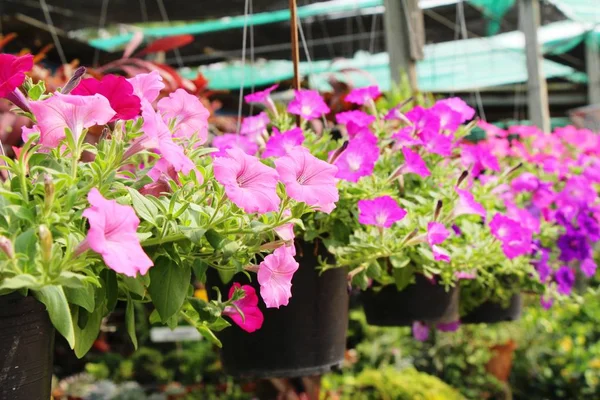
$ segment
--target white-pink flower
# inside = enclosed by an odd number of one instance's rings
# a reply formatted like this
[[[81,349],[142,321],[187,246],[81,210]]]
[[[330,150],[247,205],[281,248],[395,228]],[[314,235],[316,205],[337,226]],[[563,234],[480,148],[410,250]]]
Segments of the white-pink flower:
[[[287,305],[292,295],[291,291],[293,274],[299,269],[299,265],[294,258],[290,248],[285,246],[276,249],[272,254],[265,257],[264,261],[260,264],[257,276],[258,282],[260,285],[260,293],[263,300],[268,308],[276,308]]]
[[[197,97],[188,93],[183,89],[178,89],[167,97],[162,99],[157,103],[157,107],[164,117],[168,119],[175,119],[175,126],[174,137],[190,138],[195,135],[198,139],[197,144],[202,144],[206,142],[208,134],[208,120],[210,113],[204,106]]]

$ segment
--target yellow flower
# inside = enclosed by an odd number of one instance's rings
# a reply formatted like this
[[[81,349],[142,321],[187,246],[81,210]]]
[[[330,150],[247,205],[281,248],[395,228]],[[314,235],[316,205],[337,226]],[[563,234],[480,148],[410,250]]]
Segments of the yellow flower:
[[[195,289],[194,297],[198,298],[205,301],[208,301],[207,292],[205,289],[197,289],[196,291]]]
[[[573,340],[569,337],[564,337],[559,343],[559,347],[565,352],[569,352],[572,350],[573,346]]]
[[[589,367],[596,369],[600,369],[600,359],[598,358],[594,358],[588,363]]]

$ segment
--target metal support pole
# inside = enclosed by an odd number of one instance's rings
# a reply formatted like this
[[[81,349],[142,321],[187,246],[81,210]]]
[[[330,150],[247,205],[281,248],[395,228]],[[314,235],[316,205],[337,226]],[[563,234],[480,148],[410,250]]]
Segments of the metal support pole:
[[[298,32],[298,28],[297,7],[296,0],[289,0],[290,15],[291,21],[291,41],[292,59],[294,72],[294,76],[293,83],[294,89],[298,90],[301,88],[301,84],[299,70],[299,49]],[[299,127],[301,122],[300,116],[297,116],[296,121]]]
[[[593,32],[590,32],[585,42],[586,48],[586,69],[588,77],[588,104],[600,104],[600,43]]]
[[[542,66],[543,57],[540,48],[538,40],[538,31],[540,16],[539,0],[518,0],[519,4],[519,16],[521,28],[525,36],[526,50],[526,58],[528,77],[528,105],[529,119],[538,127],[545,132],[550,132],[550,121],[548,99],[547,86],[545,77]]]
[[[423,14],[418,4],[418,0],[384,0],[385,8],[384,17],[386,45],[390,63],[390,70],[392,81],[400,83],[402,75],[406,74],[411,87],[413,91],[417,91],[418,87],[416,65],[416,61],[423,58],[424,30]]]

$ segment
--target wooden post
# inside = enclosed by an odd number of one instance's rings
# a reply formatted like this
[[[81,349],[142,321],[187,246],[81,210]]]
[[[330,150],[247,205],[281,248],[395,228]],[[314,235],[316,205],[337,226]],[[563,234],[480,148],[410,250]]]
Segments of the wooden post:
[[[294,89],[299,90],[301,87],[299,69],[299,51],[298,32],[298,28],[297,7],[296,0],[289,0],[291,31],[291,43],[292,59],[294,72],[294,76],[293,83]],[[300,127],[301,121],[300,116],[297,116],[296,121],[298,127]]]
[[[586,67],[588,78],[588,104],[600,104],[600,43],[596,38],[594,32],[590,32],[585,42],[586,50]]]
[[[528,77],[528,105],[529,119],[544,132],[550,132],[550,123],[548,97],[546,81],[542,66],[543,59],[538,41],[538,31],[540,15],[539,0],[518,0],[519,4],[519,16],[521,28],[525,36],[526,52],[526,58]]]
[[[389,56],[391,78],[393,82],[399,83],[403,74],[406,74],[409,82],[413,91],[418,91],[418,86],[416,66],[416,61],[423,58],[424,30],[423,14],[418,4],[418,0],[384,0],[385,7],[384,18],[386,45]]]

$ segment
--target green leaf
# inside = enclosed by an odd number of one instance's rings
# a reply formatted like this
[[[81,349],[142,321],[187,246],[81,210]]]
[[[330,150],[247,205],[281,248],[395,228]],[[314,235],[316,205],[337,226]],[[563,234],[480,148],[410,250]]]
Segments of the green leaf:
[[[138,215],[143,219],[155,225],[156,221],[155,216],[159,214],[157,206],[150,200],[145,197],[136,190],[131,188],[128,188],[132,201],[133,207]]]
[[[218,332],[226,328],[231,326],[231,324],[227,321],[221,317],[220,317],[215,321],[213,322],[208,325],[211,330],[214,331]]]
[[[132,277],[121,275],[121,279],[123,284],[127,290],[135,294],[136,294],[142,298],[145,297],[146,289],[142,281],[138,278],[140,278],[139,274],[136,278]]]
[[[179,311],[185,300],[187,291],[191,278],[191,268],[187,265],[182,265],[178,266],[165,257],[160,257],[155,263],[154,267],[149,270],[151,282],[148,290],[152,298],[152,301],[161,317],[161,321],[165,322]]]
[[[30,99],[35,101],[40,99],[40,97],[44,94],[46,89],[44,80],[39,80],[38,83],[31,87],[28,91],[28,96]]]
[[[25,254],[31,263],[34,260],[36,252],[37,238],[33,227],[17,236],[14,245],[16,253]]]
[[[195,276],[198,281],[205,282],[206,280],[206,271],[208,270],[209,266],[208,264],[203,261],[199,258],[195,258],[192,267]]]
[[[213,248],[215,250],[219,250],[224,246],[227,241],[227,239],[219,234],[214,230],[210,229],[206,231],[205,235],[209,243]]]
[[[88,315],[87,322],[82,330],[77,324],[75,327],[75,338],[76,338],[74,350],[77,357],[82,358],[91,348],[99,334],[102,320],[104,316],[104,312],[105,307],[103,302],[93,312]],[[74,319],[79,318],[78,312],[84,312],[86,311],[77,310],[74,315]]]
[[[184,236],[185,235],[192,243],[199,244],[206,233],[206,229],[198,228],[193,228],[183,227],[181,230]]]
[[[161,322],[160,316],[155,308],[151,313],[149,317],[149,322],[152,324],[156,324]]]
[[[95,292],[93,286],[88,284],[80,288],[73,288],[67,287],[63,288],[68,301],[70,304],[74,304],[79,306],[91,313],[94,311],[95,305]]]
[[[105,269],[99,274],[102,280],[102,284],[105,289],[107,302],[107,308],[108,312],[112,312],[114,309],[118,300],[118,286],[117,277],[115,271],[109,269]]]
[[[54,326],[59,333],[65,337],[71,348],[74,348],[76,344],[75,339],[75,333],[68,302],[62,287],[56,286],[45,286],[38,290],[33,292],[35,298],[46,306],[48,312],[51,320]]]
[[[200,319],[204,321],[212,323],[218,318],[219,318],[221,314],[220,310],[214,305],[198,298],[190,297],[188,300],[190,304],[198,314]]]
[[[414,268],[409,265],[402,268],[393,268],[393,274],[396,285],[398,291],[402,290],[408,286],[412,281],[413,276],[414,278]]]
[[[135,325],[135,313],[134,304],[130,297],[128,298],[125,316],[127,330],[135,349],[137,350],[138,346],[137,338],[136,334]]]
[[[210,341],[212,343],[220,348],[222,348],[222,343],[207,326],[199,324],[196,327],[200,334]]]
[[[37,278],[32,275],[26,274],[22,274],[6,279],[4,279],[0,285],[0,290],[15,290],[24,288],[33,289],[40,287],[40,282],[37,281]]]

